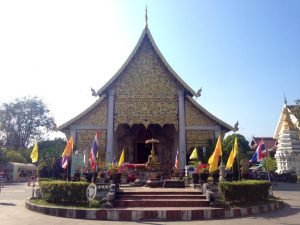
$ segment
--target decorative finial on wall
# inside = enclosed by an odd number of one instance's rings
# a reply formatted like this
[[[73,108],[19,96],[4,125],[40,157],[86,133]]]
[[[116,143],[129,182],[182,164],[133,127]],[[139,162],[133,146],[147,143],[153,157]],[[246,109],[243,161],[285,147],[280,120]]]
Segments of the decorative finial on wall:
[[[145,27],[148,27],[148,19],[147,10],[147,6],[146,4],[145,13]]]

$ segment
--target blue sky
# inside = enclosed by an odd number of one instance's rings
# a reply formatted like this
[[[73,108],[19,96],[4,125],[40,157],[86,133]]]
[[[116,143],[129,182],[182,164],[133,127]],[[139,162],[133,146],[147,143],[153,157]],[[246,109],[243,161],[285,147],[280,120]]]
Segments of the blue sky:
[[[90,86],[98,90],[110,79],[126,60],[136,44],[144,27],[145,4],[148,6],[148,22],[153,38],[164,56],[171,66],[195,91],[201,87],[204,89],[198,102],[217,117],[232,125],[239,119],[241,133],[249,139],[252,135],[259,136],[273,136],[283,104],[283,96],[285,92],[289,105],[300,96],[300,1],[183,1],[178,0],[162,1],[90,1],[0,1],[0,74],[2,82],[0,90],[1,103],[27,95],[36,95],[42,97],[50,109],[59,125],[74,117],[95,101],[90,92]]]

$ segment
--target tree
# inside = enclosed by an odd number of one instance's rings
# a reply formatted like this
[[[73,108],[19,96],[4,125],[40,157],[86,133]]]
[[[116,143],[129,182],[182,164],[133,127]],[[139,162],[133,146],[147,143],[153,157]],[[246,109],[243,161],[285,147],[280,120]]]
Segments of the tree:
[[[233,171],[234,177],[239,178],[240,178],[240,172],[247,172],[248,165],[245,163],[249,161],[249,157],[248,155],[250,151],[249,143],[242,134],[233,134],[228,136],[223,140],[222,145],[222,151],[223,149],[222,158],[225,165],[226,165],[229,155],[233,147],[235,137],[237,137],[238,141],[238,152],[237,157],[234,164],[232,169]],[[237,160],[239,160],[239,164],[238,166]]]
[[[0,111],[0,130],[2,134],[5,139],[5,146],[18,150],[25,148],[30,144],[34,142],[42,139],[46,132],[54,130],[55,126],[54,119],[49,113],[48,107],[44,104],[42,100],[37,97],[24,97],[20,99],[18,98],[11,102],[2,104]]]
[[[277,168],[277,164],[276,160],[271,158],[271,157],[268,156],[268,157],[263,160],[262,165],[265,170],[269,173],[271,172],[275,172]]]
[[[0,163],[6,163],[8,161],[7,158],[6,150],[1,148],[0,149]]]
[[[26,159],[18,152],[11,150],[10,150],[6,152],[6,158],[7,162],[13,162],[22,163],[26,163]]]
[[[234,142],[234,138],[237,137],[238,139],[238,155],[239,159],[246,158],[247,158],[247,154],[250,149],[249,144],[249,143],[242,134],[233,134],[228,136],[223,140],[222,144],[223,156],[224,163],[226,163],[231,150],[232,150]]]
[[[60,164],[61,164],[61,156],[64,149],[66,145],[66,141],[65,140],[60,138],[57,138],[53,140],[42,141],[38,143],[39,148],[38,146],[39,157],[38,161],[39,169],[39,174],[44,177],[54,176],[57,177],[59,173],[63,171]],[[31,151],[33,147],[32,145],[31,149]]]

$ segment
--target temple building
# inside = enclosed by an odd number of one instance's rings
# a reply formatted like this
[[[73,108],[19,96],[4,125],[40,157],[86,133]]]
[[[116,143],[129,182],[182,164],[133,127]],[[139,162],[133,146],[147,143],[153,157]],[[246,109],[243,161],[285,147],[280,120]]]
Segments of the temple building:
[[[58,129],[66,134],[68,138],[72,135],[75,141],[74,150],[88,154],[96,131],[100,131],[98,155],[101,161],[112,162],[114,158],[118,159],[122,150],[125,149],[125,162],[134,163],[145,163],[152,147],[145,144],[145,140],[153,138],[160,140],[156,154],[160,163],[170,167],[174,166],[176,151],[179,150],[179,159],[181,169],[186,165],[189,155],[195,147],[202,148],[208,145],[209,141],[215,142],[219,134],[224,134],[234,128],[216,117],[196,102],[193,97],[197,96],[196,92],[189,87],[171,67],[161,53],[153,40],[147,22],[136,46],[124,64],[110,80],[94,94],[98,99],[91,106],[74,118],[61,125]]]
[[[295,106],[288,106],[286,100],[281,114],[279,120],[274,136],[274,138],[278,140],[277,148],[275,156],[277,163],[277,172],[280,173],[295,171],[299,177],[300,173],[300,139],[299,141],[300,134],[299,123],[296,117],[292,113],[291,108]]]

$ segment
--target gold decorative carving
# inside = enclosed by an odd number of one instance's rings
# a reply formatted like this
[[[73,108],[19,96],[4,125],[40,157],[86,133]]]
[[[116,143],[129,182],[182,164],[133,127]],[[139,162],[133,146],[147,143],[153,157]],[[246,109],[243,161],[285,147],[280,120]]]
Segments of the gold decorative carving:
[[[186,124],[187,125],[196,125],[209,126],[213,126],[218,125],[218,124],[202,112],[197,108],[189,101],[186,98],[185,105]]]
[[[203,146],[201,147],[207,146],[208,142],[208,140],[214,140],[214,131],[186,131],[186,141],[187,153],[192,153],[189,151],[193,150],[194,147],[196,147]]]
[[[157,55],[148,38],[145,38],[140,48],[130,63],[125,69],[114,85],[115,93],[115,103],[114,126],[116,131],[119,124],[128,124],[131,126],[134,124],[143,124],[146,128],[150,124],[158,124],[163,127],[166,124],[174,124],[177,129],[178,125],[178,109],[177,84],[173,77]]]
[[[88,155],[92,145],[95,136],[95,132],[97,131],[91,130],[78,130],[76,134],[76,144],[75,148],[80,152],[84,151],[83,150],[87,151]],[[100,136],[98,142],[99,140],[98,157],[99,157],[101,161],[105,161],[105,154],[106,144],[105,146],[106,140],[106,131],[100,131]]]
[[[73,125],[107,125],[107,100],[106,98],[102,100],[99,105],[98,105],[88,113],[74,123]]]

